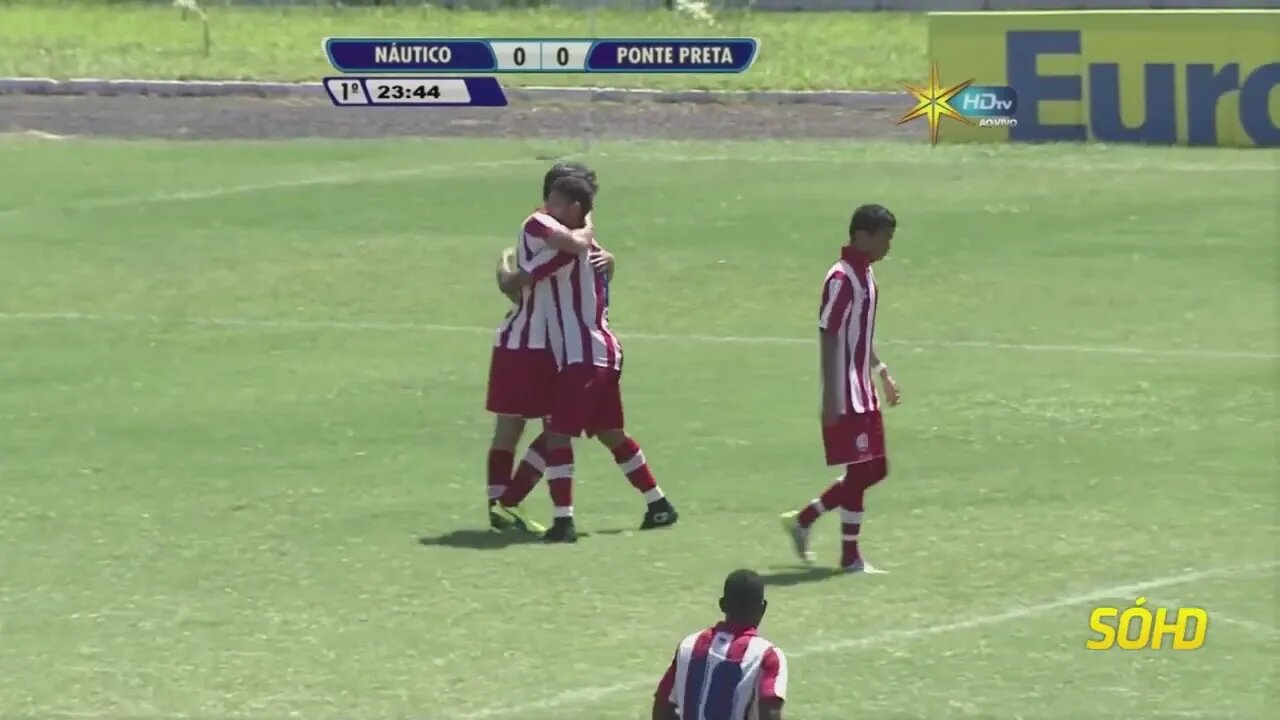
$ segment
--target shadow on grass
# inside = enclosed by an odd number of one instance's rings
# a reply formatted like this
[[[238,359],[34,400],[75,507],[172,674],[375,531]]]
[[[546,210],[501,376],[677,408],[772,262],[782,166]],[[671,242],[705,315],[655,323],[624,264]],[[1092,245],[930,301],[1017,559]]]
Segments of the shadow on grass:
[[[488,550],[495,550],[517,545],[543,544],[539,537],[519,532],[499,532],[487,529],[458,529],[436,536],[423,536],[418,539],[418,544],[427,547],[445,547],[457,549]],[[623,534],[628,531],[621,529],[606,529],[594,531],[578,531],[579,539],[585,539],[595,536],[606,536]]]
[[[487,529],[459,529],[436,536],[421,536],[418,541],[421,546],[436,547],[445,547],[459,549],[492,550],[505,548],[510,546],[540,543],[540,539],[527,534],[515,532],[498,532]]]
[[[783,587],[827,580],[838,576],[842,574],[840,570],[832,568],[800,567],[796,568],[760,574],[765,586]]]

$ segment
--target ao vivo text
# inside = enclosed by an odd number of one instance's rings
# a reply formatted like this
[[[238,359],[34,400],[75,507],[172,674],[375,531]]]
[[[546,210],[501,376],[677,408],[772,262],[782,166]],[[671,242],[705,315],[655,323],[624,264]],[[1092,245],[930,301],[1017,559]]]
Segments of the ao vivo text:
[[[1016,127],[1018,123],[1016,116],[1018,107],[1017,93],[1012,88],[1005,86],[969,86],[962,91],[951,101],[951,105],[963,115],[970,118],[977,118],[979,127]]]
[[[1145,607],[1146,597],[1139,597],[1130,608],[1098,607],[1092,611],[1089,618],[1089,629],[1097,636],[1085,642],[1088,650],[1109,650],[1117,647],[1124,650],[1162,649],[1166,647],[1173,650],[1196,650],[1204,645],[1208,627],[1208,612],[1202,608],[1150,609]]]

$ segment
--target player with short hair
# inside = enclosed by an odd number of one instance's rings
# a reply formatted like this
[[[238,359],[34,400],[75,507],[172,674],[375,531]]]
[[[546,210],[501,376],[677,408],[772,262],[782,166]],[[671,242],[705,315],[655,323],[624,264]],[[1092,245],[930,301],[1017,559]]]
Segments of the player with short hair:
[[[859,538],[864,512],[864,496],[867,490],[888,475],[881,405],[871,376],[878,375],[890,405],[897,405],[901,399],[900,389],[873,348],[879,290],[870,265],[886,257],[898,223],[894,215],[882,205],[868,204],[856,209],[849,224],[849,243],[842,248],[841,257],[826,273],[819,316],[822,402],[822,430],[827,466],[845,466],[845,473],[802,510],[785,513],[781,520],[801,559],[808,564],[814,560],[809,547],[810,527],[823,513],[840,507],[843,522],[841,567],[848,572],[878,572],[860,555]]]
[[[512,482],[515,451],[528,419],[542,418],[551,413],[552,389],[558,368],[547,339],[547,304],[539,305],[531,292],[518,290],[508,295],[514,304],[496,332],[489,374],[486,408],[496,416],[494,433],[489,450],[487,480],[489,506],[493,507]],[[526,218],[515,251],[528,261],[533,272],[550,272],[553,255],[544,253],[533,265],[536,254],[545,248],[559,248],[573,251],[592,246],[594,233],[589,216],[583,229],[575,234],[562,227],[553,233],[529,237],[530,227],[540,232],[543,226],[535,220],[541,212],[541,208]],[[581,176],[595,187],[596,175],[589,167],[576,163],[556,163],[544,176],[542,197],[545,204],[553,183],[562,177]],[[613,256],[595,245],[588,259],[593,268],[609,276],[613,270]],[[491,512],[490,525],[501,530],[509,525],[504,518]],[[545,530],[530,520],[528,529],[537,533]]]
[[[640,529],[651,529],[673,525],[679,516],[657,484],[638,443],[626,433],[620,384],[622,365],[622,346],[608,325],[608,297],[606,280],[591,269],[585,253],[561,252],[548,248],[527,261],[522,258],[519,270],[506,274],[500,284],[504,292],[532,285],[535,301],[550,309],[548,335],[560,370],[555,379],[552,406],[544,435],[546,472],[554,509],[553,525],[543,536],[548,542],[577,542],[573,516],[572,483],[574,468],[572,438],[593,435],[609,448],[629,481],[645,497],[647,508]],[[594,187],[581,177],[564,177],[552,183],[545,214],[537,220],[545,225],[530,234],[561,232],[555,228],[581,227],[593,208]],[[510,511],[527,489],[512,485],[491,511],[518,525],[521,517]]]
[[[724,614],[723,621],[709,628],[687,636],[680,644],[655,693],[652,720],[781,720],[788,684],[787,662],[780,649],[756,633],[767,608],[762,578],[755,572],[743,569],[730,573],[725,581],[720,607]]]

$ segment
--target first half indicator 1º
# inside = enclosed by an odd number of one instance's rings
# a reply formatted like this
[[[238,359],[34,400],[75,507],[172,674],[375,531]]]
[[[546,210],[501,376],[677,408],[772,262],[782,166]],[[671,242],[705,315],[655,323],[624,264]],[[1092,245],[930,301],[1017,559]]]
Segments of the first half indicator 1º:
[[[499,82],[491,77],[365,77],[342,76],[324,78],[323,85],[335,106],[386,106],[409,107],[419,106],[446,107],[506,107],[508,101]]]

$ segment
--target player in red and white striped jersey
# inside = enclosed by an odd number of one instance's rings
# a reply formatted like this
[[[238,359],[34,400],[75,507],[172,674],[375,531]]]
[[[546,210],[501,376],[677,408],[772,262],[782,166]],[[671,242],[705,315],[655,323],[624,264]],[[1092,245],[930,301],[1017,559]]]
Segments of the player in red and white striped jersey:
[[[767,607],[762,578],[750,570],[737,570],[727,577],[720,606],[725,615],[723,621],[712,627],[687,636],[680,644],[655,693],[652,720],[781,720],[788,684],[787,664],[782,651],[756,633]]]
[[[894,215],[881,205],[865,205],[858,208],[851,219],[848,244],[843,247],[840,260],[831,267],[824,282],[819,318],[822,377],[822,433],[828,466],[845,466],[845,473],[803,509],[782,515],[783,523],[801,559],[807,563],[814,559],[808,545],[811,525],[826,511],[840,508],[843,523],[841,567],[850,572],[878,572],[863,559],[859,545],[865,491],[888,475],[881,407],[872,376],[880,378],[890,405],[897,405],[901,398],[899,388],[874,350],[874,336],[878,298],[878,288],[871,265],[887,256],[897,224]]]
[[[595,436],[611,450],[618,464],[633,486],[642,493],[648,505],[640,529],[672,526],[679,516],[658,486],[640,446],[625,431],[621,392],[622,346],[608,325],[607,278],[591,269],[587,253],[547,252],[551,260],[538,256],[523,264],[519,273],[509,274],[502,284],[504,292],[532,284],[534,301],[549,309],[548,337],[560,369],[555,381],[552,408],[544,433],[546,465],[555,518],[544,538],[552,542],[574,542],[578,538],[573,519],[572,484],[574,456],[571,439],[583,435]],[[593,208],[593,187],[582,178],[568,177],[554,182],[547,204],[547,218],[537,218],[546,228],[530,228],[529,232],[562,232],[558,226],[578,227]],[[494,511],[500,514],[512,505],[514,486],[501,499]]]
[[[514,305],[496,331],[489,375],[486,408],[496,415],[494,434],[488,455],[488,496],[491,509],[513,481],[514,453],[528,419],[543,418],[551,413],[553,387],[558,368],[547,338],[548,320],[546,303],[539,304],[530,287],[510,294]],[[576,250],[590,245],[593,231],[589,223],[576,235],[563,228],[554,233],[529,234],[528,228],[542,228],[535,219],[546,215],[539,208],[524,221],[514,252],[540,277],[555,269],[547,263],[554,258],[553,248]],[[552,184],[562,177],[579,175],[594,183],[594,172],[577,163],[557,163],[544,175],[542,196],[545,203]],[[598,246],[588,257],[592,267],[607,277],[613,272],[613,257]],[[490,512],[490,522],[496,529],[506,527],[503,518]],[[542,528],[530,522],[529,529],[540,532]]]

